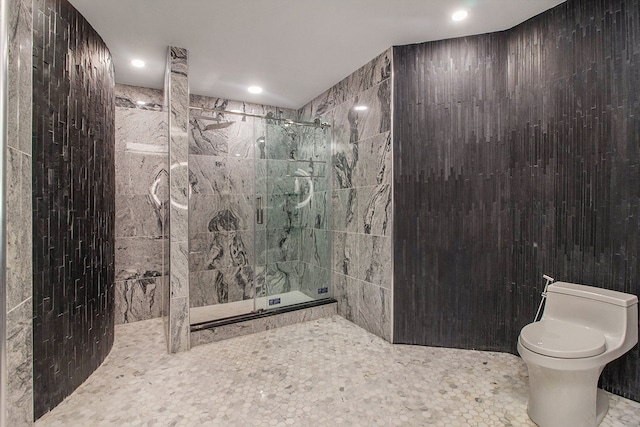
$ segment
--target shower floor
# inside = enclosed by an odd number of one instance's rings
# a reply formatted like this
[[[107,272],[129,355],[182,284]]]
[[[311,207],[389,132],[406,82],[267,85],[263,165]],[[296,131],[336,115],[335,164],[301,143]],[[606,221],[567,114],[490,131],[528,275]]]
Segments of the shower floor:
[[[255,299],[255,309],[253,299],[199,307],[194,307],[190,309],[190,324],[196,324],[236,316],[250,313],[255,310],[284,307],[289,305],[314,301],[314,299],[299,291],[294,291],[286,293],[274,295],[266,297],[259,297]],[[269,301],[278,300],[281,302],[269,305]]]

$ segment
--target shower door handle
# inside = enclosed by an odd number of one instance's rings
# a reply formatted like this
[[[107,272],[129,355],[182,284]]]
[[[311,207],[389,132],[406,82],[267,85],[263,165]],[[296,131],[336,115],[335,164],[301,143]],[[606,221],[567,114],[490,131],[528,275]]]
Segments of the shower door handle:
[[[256,216],[257,224],[263,224],[264,220],[263,197],[257,197],[256,200]]]

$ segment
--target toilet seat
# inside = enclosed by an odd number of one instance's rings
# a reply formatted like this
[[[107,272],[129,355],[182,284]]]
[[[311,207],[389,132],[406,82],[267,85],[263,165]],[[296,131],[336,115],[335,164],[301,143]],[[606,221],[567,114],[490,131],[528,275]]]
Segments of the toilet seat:
[[[528,325],[521,330],[520,337],[522,345],[533,352],[552,357],[568,359],[586,358],[601,354],[607,349],[604,334],[600,331],[575,324],[557,320],[542,320]]]

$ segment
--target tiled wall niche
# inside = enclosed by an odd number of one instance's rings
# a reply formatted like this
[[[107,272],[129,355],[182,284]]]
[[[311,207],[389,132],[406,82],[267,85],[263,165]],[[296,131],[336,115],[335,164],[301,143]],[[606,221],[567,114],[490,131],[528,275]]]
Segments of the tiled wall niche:
[[[114,161],[114,73],[110,53],[97,33],[69,3],[63,0],[37,0],[34,7],[33,84],[33,277],[34,414],[38,418],[59,403],[74,390],[100,365],[111,349],[114,336],[114,202],[115,194]]]
[[[638,222],[640,215],[640,24],[639,0],[570,0],[506,32],[394,48],[394,169],[395,341],[402,343],[496,350],[514,352],[519,330],[534,318],[545,273],[562,280],[640,294],[640,244]],[[639,346],[606,368],[600,383],[606,390],[640,401]]]
[[[32,323],[33,313],[32,226],[32,108],[32,75],[33,71],[32,32],[33,6],[31,0],[9,0],[7,21],[10,29],[8,43],[9,55],[7,115],[6,181],[6,263],[7,267],[6,284],[6,309],[7,335],[0,338],[6,340],[7,356],[7,371],[0,374],[7,387],[6,413],[1,415],[8,425],[18,427],[31,425],[33,418],[33,337]]]
[[[391,290],[392,286],[391,241],[392,222],[391,199],[392,162],[391,141],[391,48],[378,56],[303,107],[300,112],[302,118],[308,120],[319,117],[333,125],[332,170],[331,230],[333,242],[331,265],[333,280],[333,294],[338,303],[338,314],[386,340],[391,341]],[[367,106],[365,111],[354,110],[355,106]]]

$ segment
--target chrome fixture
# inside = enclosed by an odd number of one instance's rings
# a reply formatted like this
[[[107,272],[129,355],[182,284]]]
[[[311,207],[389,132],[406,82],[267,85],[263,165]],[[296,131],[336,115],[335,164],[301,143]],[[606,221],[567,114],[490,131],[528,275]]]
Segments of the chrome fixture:
[[[302,121],[285,118],[276,117],[273,112],[269,112],[265,115],[261,115],[221,109],[210,109],[199,107],[189,106],[190,110],[199,111],[202,113],[207,112],[221,114],[231,114],[270,120],[284,122],[285,125],[292,125],[292,124],[305,126],[309,126],[324,129],[332,126],[327,122],[322,122],[318,117],[312,122]],[[212,117],[201,115],[195,116],[191,116],[198,119],[207,120],[221,121],[221,117]]]

